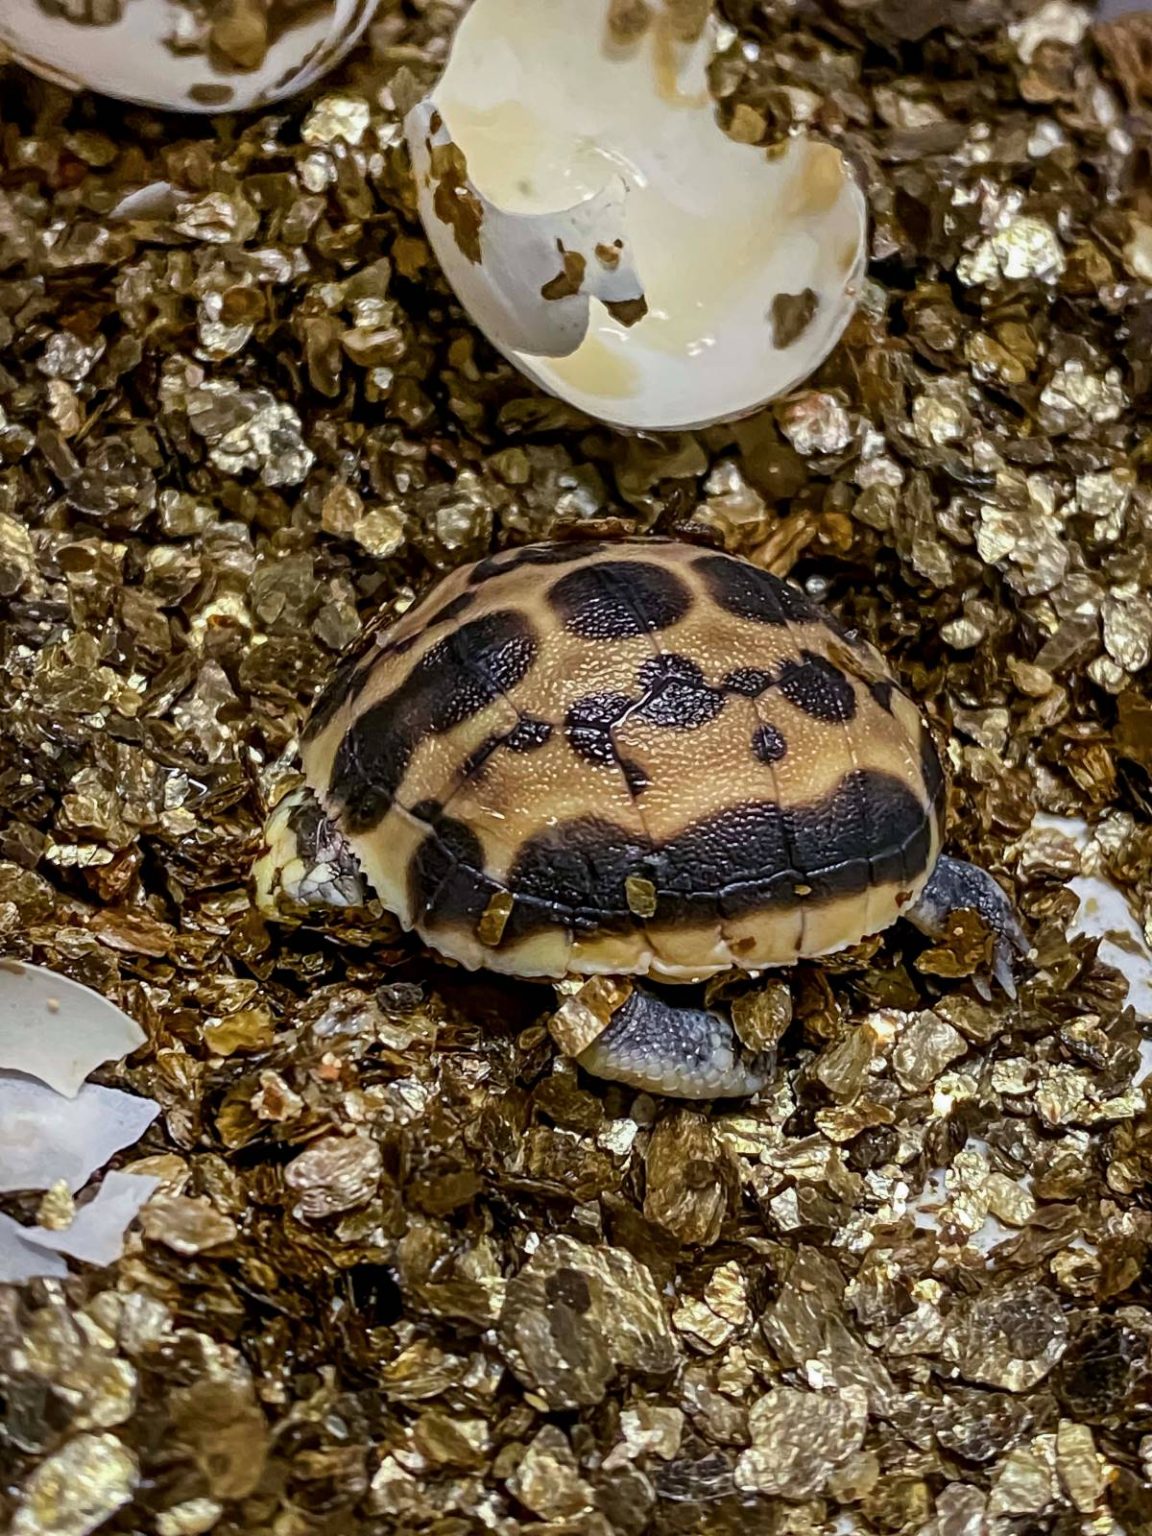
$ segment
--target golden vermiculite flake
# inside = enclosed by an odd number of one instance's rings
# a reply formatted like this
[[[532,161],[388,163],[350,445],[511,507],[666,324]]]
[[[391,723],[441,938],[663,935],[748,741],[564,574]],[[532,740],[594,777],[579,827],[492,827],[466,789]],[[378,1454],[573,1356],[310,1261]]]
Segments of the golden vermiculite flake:
[[[471,1533],[672,1536],[678,1531],[865,1531],[914,1536],[1020,1529],[1137,1533],[1152,1528],[1148,1387],[1152,1340],[1152,1142],[1144,1039],[1152,1005],[1152,599],[1152,213],[1146,191],[1152,131],[1147,12],[1095,24],[1087,3],[725,4],[709,79],[723,124],[760,156],[802,124],[847,148],[869,184],[871,265],[856,317],[816,380],[730,429],[621,438],[535,391],[464,321],[420,233],[400,117],[434,80],[461,4],[382,5],[368,45],[325,87],[262,116],[170,117],[76,96],[0,64],[0,954],[53,967],[110,996],[141,1022],[148,1042],[99,1083],[156,1099],[161,1116],[116,1166],[160,1180],[115,1263],[0,1288],[1,1528],[22,1536]],[[631,986],[612,976],[550,990],[435,961],[376,907],[263,921],[246,882],[267,808],[289,787],[307,706],[350,643],[368,658],[436,575],[507,545],[567,534],[687,537],[795,577],[879,652],[931,717],[950,772],[949,849],[992,870],[1022,913],[1034,950],[1015,1001],[976,992],[988,936],[974,917],[929,944],[902,924],[829,961],[713,978],[705,997],[778,1066],[758,1098],[691,1107],[590,1078],[561,1053],[594,1043]],[[314,8],[281,0],[182,0],[168,8],[179,43],[242,71]],[[0,1193],[0,1265],[18,1223],[80,1245],[96,1183]],[[603,2],[609,47],[680,46],[702,6]],[[41,0],[90,34],[151,0]],[[784,291],[765,318],[780,342],[815,322],[804,292]],[[496,944],[511,913],[499,895],[463,924]],[[636,876],[626,892],[634,916],[652,912],[654,884]],[[475,209],[444,206],[463,244],[476,243]]]
[[[477,925],[477,937],[484,945],[495,946],[499,944],[512,911],[514,900],[509,891],[499,891],[491,897]]]
[[[651,880],[638,876],[629,876],[625,881],[625,891],[628,907],[637,917],[652,917],[656,911],[657,897],[656,889]]]

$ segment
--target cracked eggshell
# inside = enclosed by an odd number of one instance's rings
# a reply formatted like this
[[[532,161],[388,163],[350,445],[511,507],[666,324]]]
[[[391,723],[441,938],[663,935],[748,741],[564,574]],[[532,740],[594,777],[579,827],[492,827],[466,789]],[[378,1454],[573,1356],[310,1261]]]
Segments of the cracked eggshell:
[[[49,1230],[39,1226],[21,1229],[21,1240],[39,1250],[59,1254],[90,1264],[104,1266],[112,1264],[123,1252],[125,1233],[162,1181],[155,1176],[113,1171],[105,1176],[94,1198],[77,1209],[69,1226],[60,1230]]]
[[[79,1191],[96,1170],[104,1166],[118,1151],[137,1142],[160,1113],[156,1102],[86,1082],[73,1099],[65,1099],[45,1085],[17,1073],[0,1071],[0,1193],[45,1189],[63,1179],[72,1193]]]
[[[459,25],[446,69],[433,91],[405,119],[422,219],[441,266],[465,308],[494,345],[541,387],[611,425],[634,430],[679,430],[746,415],[805,380],[834,348],[855,309],[866,257],[866,209],[863,193],[840,153],[828,144],[797,136],[776,153],[733,141],[717,125],[705,74],[716,34],[710,17],[692,38],[683,37],[685,5],[657,0],[475,0]]]
[[[379,0],[335,0],[307,12],[307,19],[289,28],[269,46],[262,62],[255,68],[228,67],[206,52],[175,52],[167,41],[174,36],[187,37],[194,13],[176,0],[126,0],[121,20],[105,25],[80,24],[46,14],[40,0],[0,0],[0,47],[7,47],[18,64],[70,90],[87,90],[152,107],[191,112],[224,112],[262,107],[309,86],[334,67],[364,35]]]
[[[0,1070],[22,1073],[40,1080],[64,1096],[74,1097],[89,1074],[106,1061],[129,1055],[147,1039],[139,1025],[118,1007],[89,988],[51,970],[18,961],[0,958]]]
[[[64,1278],[69,1272],[62,1255],[100,1267],[109,1266],[122,1255],[128,1229],[161,1181],[154,1177],[112,1171],[104,1179],[93,1200],[77,1210],[71,1224],[63,1230],[50,1230],[37,1225],[25,1227],[0,1213],[0,1283],[19,1283],[35,1277]]]
[[[57,1254],[37,1248],[26,1241],[31,1231],[0,1212],[0,1284],[19,1284],[37,1277],[66,1278],[69,1272],[64,1259]]]

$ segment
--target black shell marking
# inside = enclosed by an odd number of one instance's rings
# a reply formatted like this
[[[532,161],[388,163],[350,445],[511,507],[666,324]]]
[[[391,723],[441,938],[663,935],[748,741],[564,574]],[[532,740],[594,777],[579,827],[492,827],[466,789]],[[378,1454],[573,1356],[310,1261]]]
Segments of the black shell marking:
[[[351,727],[338,748],[328,788],[332,800],[340,806],[343,822],[349,832],[362,833],[377,825],[390,808],[416,745],[428,734],[443,734],[475,714],[525,676],[537,651],[530,623],[520,612],[500,610],[472,620],[449,633],[414,666],[406,681],[389,696],[366,711]]]

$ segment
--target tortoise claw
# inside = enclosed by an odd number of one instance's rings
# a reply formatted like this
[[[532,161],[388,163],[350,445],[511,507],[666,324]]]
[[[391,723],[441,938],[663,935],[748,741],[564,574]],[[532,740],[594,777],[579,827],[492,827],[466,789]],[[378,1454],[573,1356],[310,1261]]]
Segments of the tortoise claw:
[[[938,939],[946,936],[948,920],[953,912],[963,909],[975,910],[996,934],[991,975],[1011,1000],[1017,997],[1015,955],[1025,959],[1030,954],[1030,945],[1010,901],[996,881],[985,871],[966,861],[941,855],[919,900],[904,916],[929,937]],[[991,978],[978,974],[972,981],[984,1002],[992,999]]]

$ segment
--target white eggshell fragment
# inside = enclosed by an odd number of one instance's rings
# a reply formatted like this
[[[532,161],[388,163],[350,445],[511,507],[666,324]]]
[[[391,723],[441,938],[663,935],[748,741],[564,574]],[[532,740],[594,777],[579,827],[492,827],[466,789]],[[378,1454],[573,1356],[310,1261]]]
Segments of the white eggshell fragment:
[[[51,970],[13,960],[0,959],[0,1070],[29,1074],[69,1098],[75,1095],[87,1076],[105,1061],[121,1058],[136,1050],[147,1038],[140,1026],[123,1011],[96,992]]]
[[[405,118],[421,216],[441,266],[468,313],[496,347],[542,387],[603,421],[634,431],[688,428],[746,415],[806,379],[836,345],[855,308],[867,248],[864,195],[840,153],[832,145],[797,136],[775,153],[730,139],[718,126],[705,72],[716,38],[712,19],[686,38],[683,4],[650,0],[475,0],[460,22],[446,69],[430,96]]]
[[[59,1255],[33,1246],[26,1240],[31,1231],[0,1212],[0,1284],[17,1284],[38,1277],[65,1278],[68,1273],[67,1265]]]
[[[179,211],[180,199],[175,189],[166,180],[149,183],[126,194],[109,210],[106,216],[109,220],[142,221],[158,220],[171,218]]]
[[[40,75],[75,91],[84,89],[149,106],[191,112],[223,112],[261,107],[308,87],[334,67],[366,31],[379,0],[332,0],[306,11],[306,18],[272,41],[258,66],[252,68],[226,67],[216,55],[187,45],[195,36],[196,20],[193,10],[176,0],[124,0],[119,19],[107,24],[80,24],[46,12],[41,0],[0,0],[0,46],[8,47],[16,61]],[[173,39],[183,43],[178,50],[169,45]]]
[[[39,1226],[21,1229],[22,1241],[38,1250],[59,1254],[94,1265],[105,1266],[114,1262],[122,1254],[125,1233],[141,1209],[162,1182],[157,1177],[113,1171],[105,1177],[93,1199],[78,1209],[69,1227],[53,1231]]]
[[[1057,832],[1075,846],[1082,856],[1082,874],[1067,880],[1067,888],[1077,896],[1080,905],[1066,932],[1069,939],[1084,935],[1102,940],[1097,951],[1100,959],[1120,972],[1128,983],[1127,1001],[1141,1019],[1152,1019],[1152,954],[1140,924],[1125,894],[1098,869],[1098,860],[1092,858],[1092,831],[1082,818],[1066,818],[1040,813],[1033,818],[1032,827]]]
[[[588,329],[590,295],[611,303],[632,304],[643,296],[624,237],[625,181],[613,175],[602,189],[566,212],[508,213],[483,196],[467,179],[460,150],[453,142],[438,110],[426,100],[414,109],[406,121],[416,178],[429,193],[434,217],[443,226],[460,261],[450,276],[463,305],[487,334],[500,336],[502,347],[548,357],[567,356],[581,344]]]
[[[74,1193],[119,1150],[136,1142],[160,1112],[156,1102],[93,1084],[84,1084],[75,1097],[67,1100],[46,1085],[19,1074],[0,1071],[0,1193],[45,1189],[62,1179]]]

